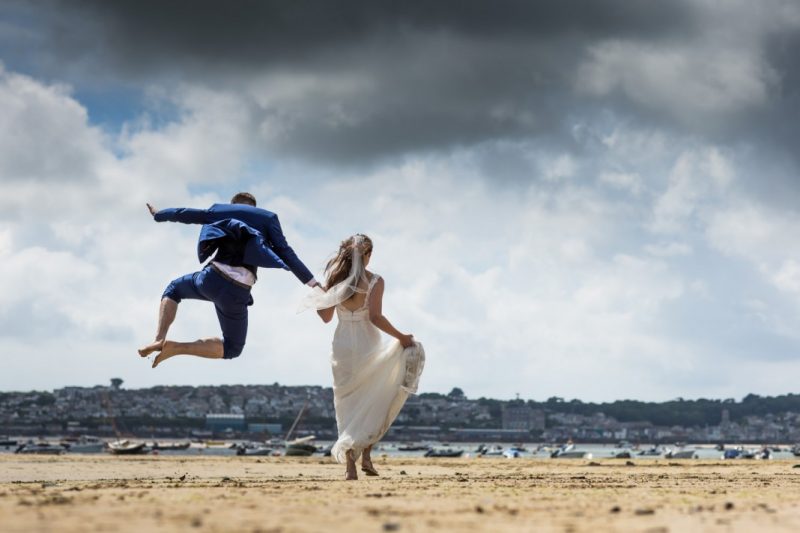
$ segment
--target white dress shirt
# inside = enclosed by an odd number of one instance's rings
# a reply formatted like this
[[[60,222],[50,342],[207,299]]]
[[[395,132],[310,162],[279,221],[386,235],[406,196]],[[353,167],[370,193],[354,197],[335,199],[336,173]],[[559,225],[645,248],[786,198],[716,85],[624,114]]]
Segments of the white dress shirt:
[[[247,285],[251,287],[256,283],[256,277],[248,268],[241,266],[233,266],[215,261],[211,262],[233,280]],[[305,284],[311,287],[315,286],[317,283],[315,277]]]

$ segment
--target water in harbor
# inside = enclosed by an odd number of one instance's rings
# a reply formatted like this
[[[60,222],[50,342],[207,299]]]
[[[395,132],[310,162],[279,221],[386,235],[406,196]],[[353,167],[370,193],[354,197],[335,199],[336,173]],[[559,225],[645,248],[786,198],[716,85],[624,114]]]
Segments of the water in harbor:
[[[385,441],[377,444],[373,452],[373,456],[402,457],[417,457],[424,456],[428,450],[448,450],[461,451],[464,458],[503,459],[510,456],[526,458],[549,458],[556,447],[537,443],[516,444],[512,443],[445,443],[434,441],[414,443]],[[647,454],[654,445],[641,445],[634,449],[611,444],[575,444],[571,451],[576,452],[586,452],[585,459],[600,459],[617,457],[621,454],[623,458],[640,459],[654,459],[665,458],[664,452],[681,450],[691,453],[696,459],[715,460],[722,458],[723,452],[714,445],[688,445],[680,448],[673,445],[659,446],[660,454]],[[245,445],[250,449],[270,449],[273,455],[283,455],[285,451],[283,443],[257,443],[240,440],[231,440],[208,442],[192,442],[186,449],[172,450],[153,450],[152,439],[132,439],[133,441],[144,442],[148,445],[149,453],[168,455],[205,456],[236,456],[239,448]],[[791,446],[787,445],[770,446],[771,459],[789,459],[794,457]],[[320,454],[331,446],[331,441],[312,441]],[[14,453],[19,445],[0,445],[0,453]],[[752,445],[741,445],[744,451],[760,451],[763,447]],[[44,441],[56,449],[59,445],[59,439],[48,439]],[[28,438],[19,438],[18,443],[30,442]],[[175,442],[187,442],[183,441],[159,441],[160,444]],[[107,454],[107,450],[91,452]],[[737,448],[737,445],[729,445],[728,449]],[[63,453],[73,453],[68,448]],[[409,450],[410,446],[418,449]],[[42,443],[34,438],[34,442]]]

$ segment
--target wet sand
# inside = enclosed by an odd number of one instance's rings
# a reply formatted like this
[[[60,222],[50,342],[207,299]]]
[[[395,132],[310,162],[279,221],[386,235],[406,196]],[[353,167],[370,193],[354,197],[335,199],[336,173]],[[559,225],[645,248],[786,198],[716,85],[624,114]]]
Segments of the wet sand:
[[[599,532],[612,531],[682,532],[687,531],[800,531],[800,467],[794,468],[800,461],[597,460],[374,458],[381,477],[362,477],[356,482],[343,482],[344,469],[327,458],[142,456],[138,457],[90,456],[39,457],[0,455],[0,532],[173,531],[306,532],[335,531],[359,532],[478,531],[494,532],[519,531]]]

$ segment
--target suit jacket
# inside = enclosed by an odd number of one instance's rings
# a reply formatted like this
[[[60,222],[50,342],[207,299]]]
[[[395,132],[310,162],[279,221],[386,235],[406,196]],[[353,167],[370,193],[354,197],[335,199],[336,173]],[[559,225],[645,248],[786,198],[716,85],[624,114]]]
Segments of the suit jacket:
[[[198,257],[201,262],[205,261],[217,248],[214,243],[223,238],[231,238],[245,242],[244,259],[246,264],[268,268],[279,268],[288,269],[304,284],[312,279],[313,275],[297,256],[284,237],[277,215],[267,210],[242,204],[214,204],[209,209],[175,208],[162,209],[153,216],[157,222],[169,221],[190,224],[203,224],[198,242]]]

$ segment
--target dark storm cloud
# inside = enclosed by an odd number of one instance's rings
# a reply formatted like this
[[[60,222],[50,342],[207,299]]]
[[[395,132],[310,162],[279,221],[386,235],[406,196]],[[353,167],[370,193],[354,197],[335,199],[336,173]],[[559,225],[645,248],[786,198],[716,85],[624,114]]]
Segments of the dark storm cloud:
[[[797,170],[800,165],[800,53],[800,31],[771,35],[766,46],[767,56],[781,79],[780,89],[776,97],[777,101],[762,113],[752,116],[752,122],[748,124],[752,138],[762,146],[772,148],[770,157],[776,164],[777,169],[768,189],[764,192],[769,195],[771,200],[780,203],[787,203],[786,208],[795,209],[800,198],[800,177]],[[754,174],[759,180],[764,178],[756,170]]]
[[[691,12],[681,3],[633,3],[622,0],[600,2],[585,0],[553,2],[507,1],[495,2],[454,0],[437,2],[374,0],[340,2],[251,0],[225,3],[209,0],[175,2],[123,0],[119,1],[88,0],[54,2],[65,18],[56,19],[54,37],[61,50],[88,53],[105,50],[118,68],[148,71],[155,68],[181,69],[193,64],[213,69],[234,65],[254,66],[292,64],[318,54],[326,55],[330,48],[360,46],[372,38],[402,40],[415,33],[450,32],[477,40],[501,38],[544,39],[567,33],[588,36],[651,36],[687,27],[691,22]],[[65,25],[76,25],[74,32]]]
[[[774,138],[783,142],[798,131],[785,118],[797,114],[779,85],[796,86],[797,64],[781,43],[785,33],[764,35],[776,43],[764,52],[741,49],[751,70],[741,74],[715,62],[737,64],[736,51],[724,54],[738,39],[736,22],[756,27],[757,8],[744,3],[716,4],[703,1],[647,2],[578,0],[554,2],[384,1],[317,2],[215,1],[160,2],[146,1],[55,1],[18,10],[45,36],[28,59],[74,83],[166,84],[184,82],[246,93],[255,131],[278,130],[266,143],[269,149],[306,158],[358,162],[383,156],[477,144],[504,139],[539,138],[568,144],[569,117],[588,116],[602,109],[649,124],[728,143],[760,137],[777,120],[785,131]],[[296,92],[259,100],[259,93],[303,80]],[[669,59],[677,54],[688,67],[678,75]],[[727,31],[730,35],[717,41],[708,36]],[[724,68],[720,80],[714,79],[713,68]],[[753,47],[763,40],[755,35]]]

